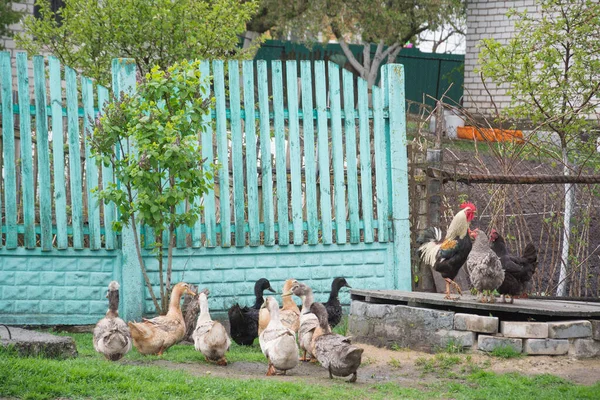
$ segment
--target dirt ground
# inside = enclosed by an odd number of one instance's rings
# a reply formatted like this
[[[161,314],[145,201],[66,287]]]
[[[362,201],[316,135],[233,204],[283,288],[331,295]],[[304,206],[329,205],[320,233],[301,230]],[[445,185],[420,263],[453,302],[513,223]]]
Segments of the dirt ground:
[[[403,349],[396,351],[360,344],[366,350],[363,354],[363,363],[358,372],[358,385],[391,382],[395,382],[406,387],[415,387],[429,383],[437,382],[441,379],[451,379],[448,373],[467,373],[474,368],[478,368],[499,373],[517,372],[524,374],[552,374],[579,384],[590,385],[600,381],[600,359],[577,360],[564,356],[532,356],[509,359],[502,359],[481,353],[469,353],[436,355]],[[328,372],[317,364],[302,363],[296,368],[288,372],[287,376],[265,377],[267,364],[250,362],[239,362],[231,363],[226,367],[201,364],[175,363],[167,361],[159,361],[154,365],[183,370],[198,376],[208,375],[244,379],[254,378],[288,380],[313,383],[316,377],[328,382]],[[444,367],[438,360],[445,358],[447,362]]]

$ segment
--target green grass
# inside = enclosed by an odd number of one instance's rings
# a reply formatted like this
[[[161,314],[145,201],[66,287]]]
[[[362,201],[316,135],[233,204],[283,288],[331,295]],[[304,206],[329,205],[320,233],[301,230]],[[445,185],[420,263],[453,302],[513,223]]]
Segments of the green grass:
[[[493,349],[490,353],[492,356],[505,359],[516,358],[522,357],[524,355],[522,353],[518,352],[513,348],[510,346],[506,345],[504,346],[500,346]]]
[[[420,360],[418,364],[432,372],[446,371],[454,373],[429,384],[413,383],[409,389],[394,383],[352,385],[339,380],[305,377],[265,379],[236,379],[235,377],[197,376],[193,374],[193,364],[205,364],[203,358],[190,345],[176,345],[169,349],[160,359],[189,365],[184,372],[152,364],[159,357],[143,357],[134,348],[121,362],[108,362],[93,350],[90,334],[68,334],[75,339],[79,353],[79,358],[67,360],[56,360],[40,358],[20,358],[11,350],[0,350],[0,397],[13,397],[27,399],[82,398],[107,399],[190,399],[195,398],[222,399],[409,399],[449,398],[458,399],[556,399],[563,398],[594,399],[600,391],[600,382],[592,386],[580,386],[550,375],[524,376],[517,374],[495,374],[474,366],[469,355],[438,354],[430,359]],[[230,361],[265,361],[257,345],[246,348],[233,346],[228,355]],[[398,361],[387,365],[390,370],[397,369],[401,371],[404,366]]]

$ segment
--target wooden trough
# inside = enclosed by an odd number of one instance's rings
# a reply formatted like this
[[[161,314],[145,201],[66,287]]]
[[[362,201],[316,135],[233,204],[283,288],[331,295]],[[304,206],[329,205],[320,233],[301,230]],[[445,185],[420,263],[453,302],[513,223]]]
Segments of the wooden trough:
[[[443,294],[386,290],[367,290],[351,289],[351,305],[348,332],[357,341],[388,347],[397,346],[428,351],[434,351],[452,344],[475,350],[491,351],[498,346],[510,346],[516,351],[534,355],[567,355],[580,358],[600,356],[600,303],[580,301],[529,299],[516,299],[514,304],[500,303],[479,303],[473,295],[464,295],[458,300],[446,300]]]

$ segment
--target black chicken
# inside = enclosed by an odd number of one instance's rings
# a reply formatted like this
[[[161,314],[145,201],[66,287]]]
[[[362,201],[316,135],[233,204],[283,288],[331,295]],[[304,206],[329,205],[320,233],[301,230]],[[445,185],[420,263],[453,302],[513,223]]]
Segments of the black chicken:
[[[532,243],[527,244],[523,252],[521,257],[509,254],[504,238],[493,228],[490,235],[490,246],[500,259],[505,273],[505,277],[503,283],[497,290],[501,297],[501,301],[506,302],[506,297],[510,297],[508,303],[514,303],[514,296],[518,296],[522,294],[526,288],[537,268],[537,251],[535,247]]]
[[[419,255],[422,261],[440,273],[446,282],[445,298],[450,299],[455,299],[450,296],[450,285],[454,286],[459,294],[462,294],[460,287],[454,280],[460,269],[467,259],[472,247],[469,226],[470,221],[473,219],[477,208],[471,203],[468,202],[461,205],[462,210],[457,213],[448,228],[445,238],[442,240],[442,231],[438,228],[427,228],[422,235],[416,241],[421,245],[419,248]]]
[[[244,345],[248,346],[252,345],[256,337],[258,337],[258,321],[260,308],[264,302],[263,291],[268,290],[275,293],[267,279],[261,277],[255,284],[254,290],[255,298],[255,303],[250,307],[246,306],[242,308],[238,303],[234,304],[228,311],[231,337],[238,345]]]
[[[346,281],[344,277],[336,277],[332,283],[330,295],[328,301],[324,305],[327,311],[328,315],[328,321],[331,328],[334,328],[341,321],[342,315],[342,307],[338,297],[339,290],[343,287],[352,288]]]

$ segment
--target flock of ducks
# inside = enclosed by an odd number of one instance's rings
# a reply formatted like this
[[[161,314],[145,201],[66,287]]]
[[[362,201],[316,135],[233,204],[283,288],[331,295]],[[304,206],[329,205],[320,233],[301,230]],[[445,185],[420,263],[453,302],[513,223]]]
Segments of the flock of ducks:
[[[307,285],[294,279],[288,279],[283,286],[281,309],[276,297],[270,296],[265,299],[263,294],[265,290],[275,292],[267,279],[259,279],[255,285],[255,303],[251,306],[242,307],[237,303],[228,310],[231,338],[240,345],[252,345],[257,337],[262,351],[268,361],[267,376],[282,374],[298,365],[299,361],[319,362],[329,373],[330,378],[351,376],[349,383],[357,380],[357,370],[361,363],[363,349],[352,345],[350,338],[332,332],[332,328],[340,322],[342,317],[342,308],[338,298],[339,290],[343,287],[350,287],[343,277],[334,278],[329,299],[326,303],[318,303],[314,301],[312,289]],[[108,285],[109,308],[104,318],[98,322],[93,332],[94,349],[112,361],[120,360],[134,345],[142,355],[162,355],[164,351],[184,339],[186,328],[180,305],[181,297],[186,294],[197,296],[200,309],[195,330],[192,335],[195,349],[203,354],[206,360],[221,365],[227,365],[226,354],[230,347],[231,340],[224,326],[211,318],[208,303],[209,290],[205,289],[196,294],[187,283],[181,282],[173,287],[169,308],[166,315],[127,324],[118,316],[119,284],[115,280]],[[291,297],[295,295],[303,301],[300,309]]]

